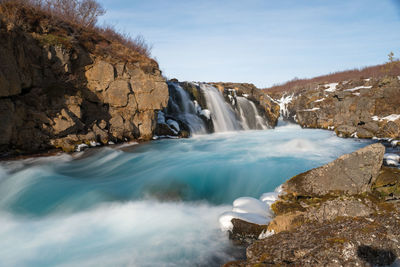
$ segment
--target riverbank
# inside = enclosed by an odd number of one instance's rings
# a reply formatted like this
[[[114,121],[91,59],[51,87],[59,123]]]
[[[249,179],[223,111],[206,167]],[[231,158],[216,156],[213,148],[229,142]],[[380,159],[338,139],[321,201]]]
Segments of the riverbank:
[[[232,221],[234,227],[231,231],[231,239],[244,241],[249,245],[247,249],[247,260],[228,263],[224,266],[273,266],[278,265],[289,266],[293,265],[310,266],[320,265],[341,266],[345,265],[374,266],[388,266],[396,261],[400,252],[397,238],[399,234],[397,225],[400,221],[398,214],[400,210],[400,194],[398,190],[400,183],[400,169],[383,166],[385,147],[378,143],[368,146],[350,154],[344,155],[328,164],[297,175],[293,177],[283,184],[278,200],[270,204],[272,216],[269,223],[259,225],[253,221]]]

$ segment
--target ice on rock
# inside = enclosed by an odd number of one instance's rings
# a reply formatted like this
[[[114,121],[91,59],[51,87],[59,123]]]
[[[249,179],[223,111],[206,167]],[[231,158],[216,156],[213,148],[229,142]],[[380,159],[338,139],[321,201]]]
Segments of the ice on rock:
[[[203,109],[202,111],[201,109],[200,115],[204,116],[205,117],[209,120],[210,120],[211,116],[211,112],[207,109]]]
[[[274,192],[263,193],[259,200],[251,197],[241,197],[237,199],[233,202],[233,207],[232,211],[228,211],[222,214],[219,219],[220,227],[222,231],[228,231],[232,230],[233,226],[231,220],[235,218],[248,222],[261,225],[267,225],[272,219],[272,212],[270,208],[273,203],[278,199],[278,197],[282,192],[282,185],[281,187],[276,188]]]
[[[220,227],[222,231],[230,231],[233,229],[233,225],[231,221],[233,219],[240,219],[244,221],[252,223],[261,225],[265,225],[268,224],[271,219],[271,218],[266,217],[259,214],[249,213],[242,213],[230,211],[223,213],[219,218]]]
[[[283,116],[288,117],[289,115],[288,105],[290,104],[294,97],[294,94],[293,94],[286,96],[282,96],[281,99],[277,100],[278,103],[280,107],[280,112]]]
[[[387,165],[394,166],[398,166],[400,162],[400,155],[392,153],[388,153],[384,154],[384,161],[385,161]]]
[[[243,197],[236,199],[233,203],[233,207],[232,211],[234,212],[243,213],[249,213],[258,214],[263,216],[267,216],[270,214],[268,209],[266,203],[263,202],[257,199],[250,197]]]
[[[76,152],[80,152],[84,150],[82,149],[88,148],[88,145],[86,144],[79,144],[76,148]]]

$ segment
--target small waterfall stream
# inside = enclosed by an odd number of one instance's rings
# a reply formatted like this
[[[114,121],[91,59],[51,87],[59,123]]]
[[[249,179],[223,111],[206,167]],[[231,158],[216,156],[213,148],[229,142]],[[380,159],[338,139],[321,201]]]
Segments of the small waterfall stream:
[[[238,96],[236,99],[239,112],[243,127],[245,130],[256,129],[268,129],[268,127],[264,119],[260,116],[254,103],[246,98]]]
[[[223,132],[241,130],[242,128],[238,120],[237,119],[235,114],[231,107],[226,103],[222,95],[218,90],[218,89],[210,85],[206,84],[201,84],[200,88],[205,97],[207,102],[207,106],[211,113],[211,117],[213,122],[215,132]]]
[[[198,115],[198,111],[194,103],[190,98],[188,93],[178,84],[170,81],[169,85],[170,97],[168,109],[168,113],[172,114],[175,118],[181,121],[187,125],[190,129],[191,133],[196,134],[203,134],[207,133],[207,131],[204,122]]]
[[[204,134],[212,132],[225,132],[243,130],[255,130],[253,129],[263,130],[269,128],[267,120],[260,115],[255,103],[244,96],[237,96],[235,89],[229,89],[223,94],[215,87],[209,84],[203,83],[199,84],[191,83],[188,89],[184,88],[177,82],[168,82],[170,97],[168,107],[165,112],[166,116],[170,118],[166,123],[172,124],[171,120],[186,125],[189,129],[191,134]],[[194,87],[195,93],[186,90],[193,90]],[[224,99],[224,95],[228,97]],[[197,98],[193,95],[196,94]]]

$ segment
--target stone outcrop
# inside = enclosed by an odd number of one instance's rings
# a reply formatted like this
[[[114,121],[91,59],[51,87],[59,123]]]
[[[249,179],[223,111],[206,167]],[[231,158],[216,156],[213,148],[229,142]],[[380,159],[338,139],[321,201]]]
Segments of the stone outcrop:
[[[382,144],[376,143],[356,151],[350,154],[345,154],[334,161],[325,165],[300,174],[292,178],[283,185],[283,190],[295,196],[320,196],[332,193],[337,194],[359,194],[368,191],[377,178],[382,165],[385,148]]]
[[[168,101],[168,88],[155,61],[119,44],[111,42],[94,32],[79,30],[65,23],[55,25],[49,24],[50,20],[43,14],[37,22],[27,21],[15,24],[5,14],[0,14],[0,118],[1,122],[0,127],[0,154],[31,153],[56,148],[60,148],[66,151],[73,151],[77,144],[90,142],[106,144],[110,141],[117,142],[138,139],[147,140],[151,138],[155,129],[156,111],[166,106]],[[36,14],[27,13],[26,20]]]
[[[400,178],[398,169],[382,166],[384,147],[379,144],[372,144],[353,153],[345,155],[328,164],[296,176],[286,182],[283,186],[284,193],[271,207],[276,217],[267,226],[268,233],[275,233],[258,240],[254,239],[251,245],[247,249],[247,259],[228,263],[224,266],[291,266],[295,265],[304,266],[335,266],[352,265],[365,266],[388,265],[392,264],[400,254],[400,247],[398,243],[400,217],[399,216],[400,206],[398,201]],[[248,228],[241,226],[244,230]]]
[[[378,79],[365,79],[349,81],[339,81],[335,84],[318,84],[307,86],[302,89],[298,90],[294,94],[293,100],[288,105],[289,112],[287,119],[294,121],[304,127],[330,129],[335,130],[338,136],[345,137],[349,137],[370,138],[374,137],[383,138],[400,138],[400,81],[398,77],[386,77]],[[284,93],[274,96],[278,98]]]

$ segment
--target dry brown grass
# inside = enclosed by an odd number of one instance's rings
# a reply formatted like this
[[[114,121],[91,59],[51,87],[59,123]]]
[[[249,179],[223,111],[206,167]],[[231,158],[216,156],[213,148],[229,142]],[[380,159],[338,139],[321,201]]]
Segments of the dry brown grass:
[[[151,54],[151,47],[147,44],[142,36],[134,38],[126,34],[120,33],[112,26],[96,26],[97,18],[106,12],[95,0],[0,0],[0,18],[21,28],[26,31],[41,34],[50,34],[62,37],[70,36],[72,41],[77,41],[90,52],[107,53],[104,55],[116,55],[126,60],[139,61],[144,58],[150,58]]]
[[[282,84],[271,86],[273,87],[262,89],[269,93],[290,92],[295,92],[301,89],[307,88],[311,88],[317,84],[338,82],[348,80],[356,80],[366,78],[382,78],[385,76],[396,76],[400,75],[400,61],[393,61],[380,65],[372,66],[363,68],[331,73],[329,74],[308,79],[294,79],[290,81],[286,82]]]

